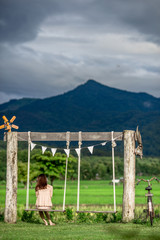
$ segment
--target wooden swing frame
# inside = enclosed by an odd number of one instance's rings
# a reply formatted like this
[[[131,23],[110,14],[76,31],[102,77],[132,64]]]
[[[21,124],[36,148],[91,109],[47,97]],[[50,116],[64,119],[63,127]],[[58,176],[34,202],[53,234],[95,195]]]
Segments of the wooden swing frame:
[[[114,133],[113,137],[116,141],[120,140],[124,140],[124,172],[123,195],[123,205],[122,218],[124,222],[128,222],[134,219],[135,213],[134,215],[135,205],[135,156],[140,154],[136,151],[140,145],[136,148],[136,140],[140,144],[137,138],[136,132],[133,130],[125,130],[122,132]],[[17,165],[18,141],[28,141],[28,132],[8,132],[4,134],[4,139],[7,143],[7,158],[6,181],[6,195],[5,204],[4,221],[8,223],[15,223],[17,220]],[[31,137],[32,141],[66,141],[66,133],[36,133],[32,132]],[[111,133],[103,132],[83,132],[82,137],[83,141],[111,141]],[[71,141],[78,141],[78,132],[74,133],[71,133]],[[141,150],[140,155],[142,157],[142,152]]]
[[[114,140],[119,141],[123,140],[123,132],[83,132],[79,132],[53,133],[48,133],[26,132],[18,132],[18,141],[28,141],[28,160],[27,181],[27,188],[26,203],[26,207],[25,211],[36,211],[57,212],[65,212],[65,203],[66,191],[67,175],[68,161],[68,157],[66,157],[66,165],[65,176],[64,189],[63,204],[63,208],[62,210],[46,209],[30,209],[29,206],[29,185],[30,163],[30,157],[31,141],[66,141],[67,149],[69,149],[70,142],[73,141],[78,141],[79,152],[78,159],[78,176],[77,197],[77,213],[115,213],[117,212],[116,207],[116,203],[115,182],[115,171],[114,150]],[[114,207],[114,211],[92,211],[88,210],[84,211],[79,210],[80,185],[80,168],[81,154],[81,150],[82,140],[85,141],[111,141],[112,145],[112,160],[113,178],[112,182],[113,182]]]

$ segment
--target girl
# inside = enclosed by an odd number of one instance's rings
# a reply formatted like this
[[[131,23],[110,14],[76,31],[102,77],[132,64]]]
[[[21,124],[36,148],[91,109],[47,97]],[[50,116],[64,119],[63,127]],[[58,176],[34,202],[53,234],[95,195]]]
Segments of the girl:
[[[44,174],[40,174],[42,175],[39,175],[37,180],[37,184],[35,188],[37,200],[36,198],[36,205],[37,209],[41,210],[43,210],[38,212],[40,213],[39,214],[46,226],[48,223],[49,222],[50,225],[56,225],[51,221],[49,213],[47,211],[43,211],[44,210],[48,210],[51,209],[52,205],[51,199],[53,194],[53,187],[51,185],[47,184],[47,179],[45,175]],[[46,219],[45,221],[44,212],[46,216],[48,220],[48,221],[47,223]]]

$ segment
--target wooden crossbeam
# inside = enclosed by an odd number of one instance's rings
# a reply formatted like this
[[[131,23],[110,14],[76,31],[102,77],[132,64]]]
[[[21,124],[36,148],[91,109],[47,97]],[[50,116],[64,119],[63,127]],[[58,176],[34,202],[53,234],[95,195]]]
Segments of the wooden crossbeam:
[[[30,132],[31,140],[32,141],[66,141],[66,132],[46,132],[48,133],[42,132]],[[82,139],[82,141],[111,141],[112,139],[111,132],[83,132],[81,133]],[[19,132],[17,133],[18,141],[28,141],[28,132]],[[70,132],[70,141],[79,141],[79,132]],[[117,138],[116,141],[122,141],[123,139],[123,132],[113,132],[113,138]],[[6,141],[6,133],[4,136],[4,141]]]
[[[39,211],[52,212],[66,212],[66,210],[60,210],[46,209],[25,209],[25,211]]]

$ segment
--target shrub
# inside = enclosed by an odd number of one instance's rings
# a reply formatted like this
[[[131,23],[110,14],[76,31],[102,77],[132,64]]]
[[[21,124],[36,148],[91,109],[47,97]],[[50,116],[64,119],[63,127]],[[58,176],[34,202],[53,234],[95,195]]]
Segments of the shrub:
[[[103,215],[105,214],[101,213],[96,213],[95,215],[96,219],[95,217],[95,222],[103,222],[104,220]]]
[[[78,223],[89,223],[93,222],[93,219],[91,214],[89,213],[85,213],[81,212],[83,213],[78,213],[77,218],[78,219],[76,219]]]
[[[73,221],[73,209],[71,208],[67,208],[65,213],[66,215],[67,222],[68,221]]]
[[[0,211],[0,222],[4,221],[4,211]]]
[[[28,212],[28,211],[23,210],[21,220],[25,222],[36,223],[40,223],[40,217],[37,218],[34,213],[33,211]]]

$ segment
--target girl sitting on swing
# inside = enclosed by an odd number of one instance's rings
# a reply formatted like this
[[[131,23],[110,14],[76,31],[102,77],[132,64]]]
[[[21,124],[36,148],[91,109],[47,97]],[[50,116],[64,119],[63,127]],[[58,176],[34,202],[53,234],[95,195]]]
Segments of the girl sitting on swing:
[[[36,198],[36,208],[40,210],[39,213],[40,216],[45,224],[46,225],[48,225],[48,223],[49,222],[50,225],[56,225],[51,221],[49,213],[46,211],[42,211],[45,210],[50,210],[52,206],[52,202],[51,200],[53,193],[53,187],[51,185],[47,184],[47,179],[45,175],[46,174],[40,174],[37,179],[37,183],[35,188],[37,200]],[[48,221],[48,222],[46,221],[44,216],[44,212],[46,216]]]

